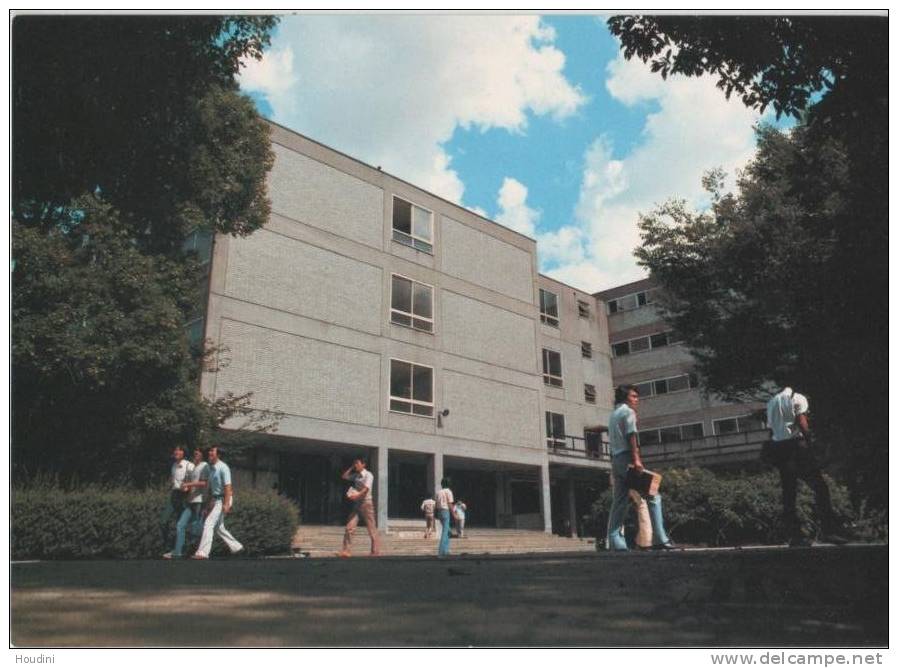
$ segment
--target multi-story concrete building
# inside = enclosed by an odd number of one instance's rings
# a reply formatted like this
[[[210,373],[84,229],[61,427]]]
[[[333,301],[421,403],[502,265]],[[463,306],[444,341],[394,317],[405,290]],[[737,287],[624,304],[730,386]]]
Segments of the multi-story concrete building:
[[[272,212],[268,225],[245,239],[216,235],[212,252],[208,306],[202,331],[220,351],[220,369],[203,374],[202,391],[209,398],[251,392],[254,409],[282,413],[278,426],[238,469],[239,485],[274,486],[298,500],[306,523],[332,523],[344,520],[342,471],[355,456],[366,453],[376,480],[375,495],[379,527],[387,528],[389,518],[418,517],[421,500],[448,474],[456,494],[468,503],[470,524],[552,530],[552,521],[576,527],[579,485],[593,485],[606,479],[607,460],[585,449],[584,429],[602,427],[611,408],[611,364],[605,311],[592,296],[537,274],[536,242],[406,182],[277,125],[271,125],[275,165],[268,178]]]
[[[596,293],[595,297],[605,303],[612,354],[612,373],[615,385],[634,384],[640,392],[639,424],[641,445],[647,458],[662,463],[726,464],[754,460],[768,433],[758,415],[764,404],[728,403],[703,394],[693,371],[694,360],[673,331],[664,321],[655,305],[654,295],[658,289],[652,279],[644,279]]]

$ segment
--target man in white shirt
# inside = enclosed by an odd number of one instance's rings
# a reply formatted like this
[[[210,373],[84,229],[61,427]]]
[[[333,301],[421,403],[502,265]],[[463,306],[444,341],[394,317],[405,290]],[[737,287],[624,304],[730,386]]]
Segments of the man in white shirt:
[[[349,481],[351,485],[347,493],[347,497],[353,504],[345,529],[342,549],[338,556],[346,558],[351,557],[351,546],[352,538],[359,521],[359,516],[363,517],[371,543],[370,556],[378,556],[380,552],[373,498],[374,475],[366,469],[366,461],[362,458],[356,458],[353,463],[342,475],[342,479]]]
[[[424,513],[426,525],[424,537],[426,539],[433,535],[435,527],[435,502],[432,497],[428,497],[422,502],[421,509]]]
[[[209,473],[207,482],[208,496],[205,507],[207,513],[199,546],[192,559],[208,559],[213,541],[213,533],[222,539],[232,554],[236,554],[244,550],[243,545],[233,537],[224,525],[225,516],[231,512],[233,504],[233,493],[231,475],[228,465],[220,459],[221,449],[215,445],[208,450]]]
[[[813,542],[803,534],[796,508],[797,481],[801,477],[814,492],[818,513],[821,518],[824,542],[843,544],[848,542],[836,520],[828,487],[822,476],[821,468],[813,448],[808,420],[809,402],[805,396],[795,392],[788,386],[767,402],[767,423],[772,435],[772,440],[764,445],[761,458],[779,468],[781,478],[783,515],[785,525],[790,537],[790,546],[808,546]]]
[[[193,466],[191,462],[184,459],[185,452],[183,447],[179,445],[173,448],[171,457],[173,461],[170,470],[169,487],[169,495],[160,517],[160,528],[163,545],[169,541],[168,527],[172,517],[179,517],[184,507],[186,496],[181,488]]]
[[[452,491],[449,487],[450,482],[448,478],[441,479],[441,489],[437,492],[435,505],[437,515],[441,523],[441,535],[438,550],[438,556],[443,557],[448,556],[449,552],[450,518],[454,508],[454,497]]]
[[[209,477],[209,467],[200,448],[195,448],[193,454],[193,461],[180,490],[186,494],[186,503],[176,525],[176,538],[174,550],[163,555],[163,559],[182,559],[188,525],[193,535],[202,530],[203,520],[202,513],[204,497],[204,491],[207,486]]]

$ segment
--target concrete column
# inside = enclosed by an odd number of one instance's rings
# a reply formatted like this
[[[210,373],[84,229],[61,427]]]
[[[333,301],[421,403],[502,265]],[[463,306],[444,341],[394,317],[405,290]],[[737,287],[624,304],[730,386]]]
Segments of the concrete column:
[[[442,453],[436,453],[428,458],[427,471],[427,483],[428,489],[431,493],[435,494],[440,487],[440,482],[443,477],[443,457]]]
[[[376,485],[377,489],[376,504],[377,524],[379,532],[384,533],[388,531],[388,491],[389,487],[388,480],[388,447],[381,446],[376,449]]]
[[[546,465],[540,467],[540,481],[541,503],[544,527],[544,531],[547,533],[552,533],[551,493],[549,474],[549,467],[547,463]]]
[[[572,478],[568,478],[565,482],[568,511],[567,515],[569,520],[573,536],[579,537],[577,529],[578,525],[577,518],[575,488],[575,482]]]

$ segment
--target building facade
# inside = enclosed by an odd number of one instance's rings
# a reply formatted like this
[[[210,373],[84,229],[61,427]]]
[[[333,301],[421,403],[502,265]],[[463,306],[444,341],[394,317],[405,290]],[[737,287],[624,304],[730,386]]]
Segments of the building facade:
[[[639,424],[641,446],[646,457],[659,463],[708,465],[736,463],[755,460],[761,443],[769,437],[758,412],[765,407],[760,403],[731,403],[703,394],[694,371],[694,360],[672,329],[663,320],[654,302],[658,289],[650,277],[596,293],[595,297],[603,303],[607,315],[612,357],[612,374],[615,385],[634,384],[640,393]]]
[[[607,462],[595,448],[587,451],[584,429],[601,427],[611,408],[611,363],[606,312],[593,296],[538,275],[536,242],[390,175],[272,123],[272,145],[276,158],[268,183],[273,212],[267,225],[245,239],[216,235],[211,253],[209,296],[202,332],[219,350],[218,370],[204,373],[201,389],[208,398],[251,392],[253,409],[281,414],[277,427],[236,471],[238,485],[275,487],[297,500],[307,523],[336,523],[345,518],[341,473],[355,456],[366,455],[376,480],[375,495],[379,528],[385,529],[391,518],[418,517],[421,500],[434,491],[443,475],[451,478],[455,495],[468,503],[470,524],[552,530],[554,523],[575,526],[577,486],[607,479]]]

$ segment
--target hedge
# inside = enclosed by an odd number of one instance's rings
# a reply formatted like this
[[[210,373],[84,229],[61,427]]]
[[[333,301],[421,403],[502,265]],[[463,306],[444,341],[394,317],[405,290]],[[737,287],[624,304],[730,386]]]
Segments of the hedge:
[[[11,514],[11,550],[13,559],[134,559],[157,558],[174,547],[174,517],[167,525],[168,540],[164,542],[160,530],[160,516],[168,497],[167,491],[159,489],[138,490],[120,487],[85,487],[69,490],[53,485],[40,484],[13,490]],[[235,497],[234,509],[227,517],[226,526],[244,546],[247,555],[287,554],[298,524],[298,510],[292,502],[270,490],[240,490]],[[228,551],[219,538],[213,539],[213,554]]]
[[[781,488],[779,474],[774,471],[752,474],[722,476],[701,468],[665,470],[660,492],[666,529],[675,542],[694,545],[727,546],[747,544],[778,544],[788,540],[782,521]],[[847,488],[824,475],[828,483],[835,512],[843,521],[851,525],[856,536],[863,540],[886,540],[888,531],[886,511],[867,512],[863,506],[858,512],[852,508]],[[819,532],[819,523],[816,517],[813,494],[805,484],[800,482],[797,499],[798,516],[812,535]],[[591,519],[599,529],[598,535],[603,538],[611,503],[611,493],[609,489],[593,505]],[[635,534],[635,513],[631,510],[629,514],[628,538]]]

